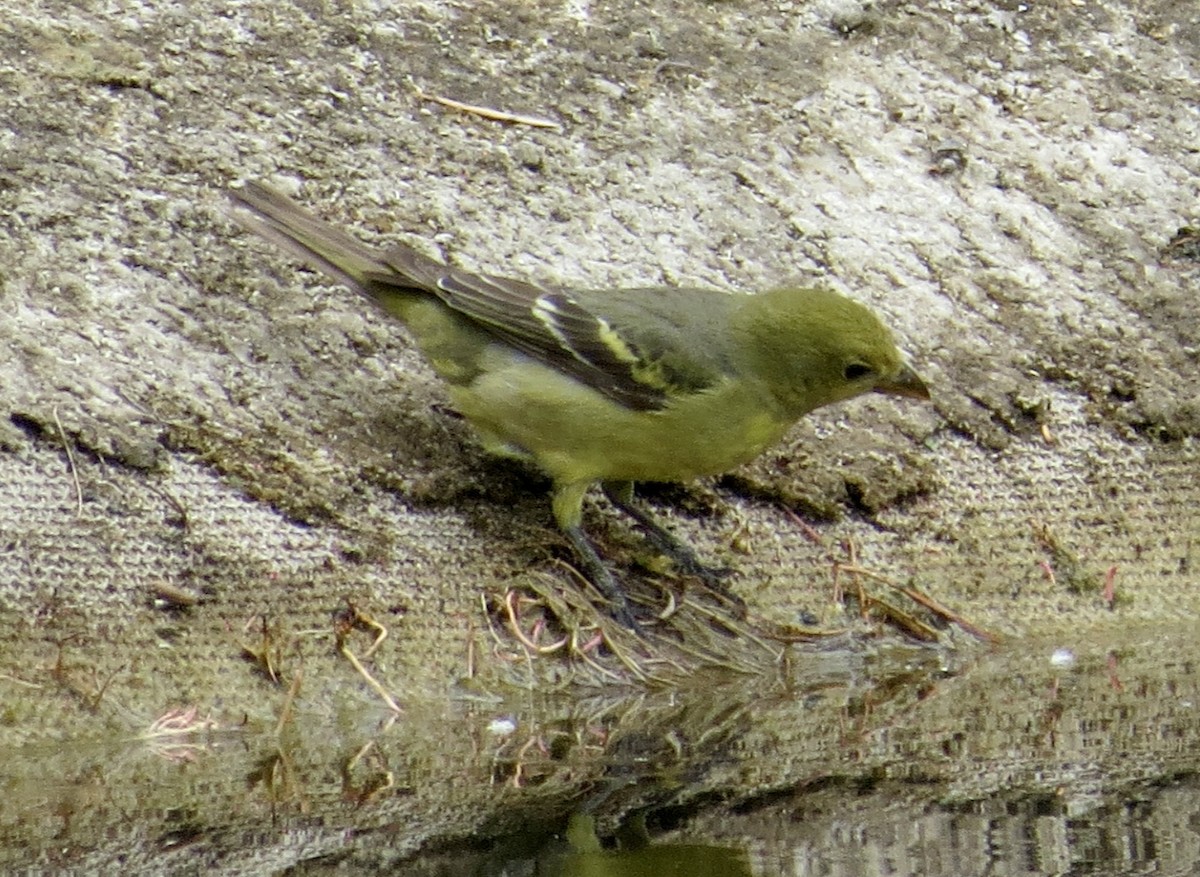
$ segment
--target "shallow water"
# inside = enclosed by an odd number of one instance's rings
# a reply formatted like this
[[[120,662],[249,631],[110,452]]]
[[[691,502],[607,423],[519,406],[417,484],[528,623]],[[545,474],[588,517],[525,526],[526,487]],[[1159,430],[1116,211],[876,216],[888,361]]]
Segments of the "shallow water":
[[[1200,730],[1196,626],[1178,623],[1142,628],[1114,627],[984,650],[850,644],[802,651],[774,678],[708,678],[668,692],[546,696],[523,692],[503,701],[458,694],[439,704],[412,705],[397,719],[367,700],[356,709],[321,712],[298,705],[294,721],[280,734],[180,726],[180,732],[60,743],[11,753],[0,767],[0,867],[147,873],[530,874],[592,875],[817,874],[961,875],[1186,873],[1200,860]]]

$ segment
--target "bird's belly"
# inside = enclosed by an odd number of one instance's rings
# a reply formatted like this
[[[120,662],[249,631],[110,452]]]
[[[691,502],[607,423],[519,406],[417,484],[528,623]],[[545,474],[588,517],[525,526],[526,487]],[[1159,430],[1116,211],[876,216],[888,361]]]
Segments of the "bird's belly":
[[[558,483],[605,480],[680,481],[722,473],[748,462],[781,439],[791,423],[745,394],[714,394],[686,399],[660,411],[632,411],[595,392],[579,393],[579,385],[572,380],[560,388],[553,380],[519,392],[495,386],[495,380],[452,391],[460,411],[473,423],[492,452],[531,459]]]

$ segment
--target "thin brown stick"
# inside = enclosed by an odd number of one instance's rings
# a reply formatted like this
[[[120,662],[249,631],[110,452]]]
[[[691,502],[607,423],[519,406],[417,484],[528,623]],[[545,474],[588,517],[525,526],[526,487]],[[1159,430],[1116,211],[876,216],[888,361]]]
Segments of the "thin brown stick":
[[[1107,608],[1111,611],[1114,607],[1116,598],[1115,586],[1115,582],[1118,571],[1118,565],[1113,565],[1106,571],[1102,593],[1102,598]]]
[[[293,680],[287,692],[274,732],[276,737],[281,735],[286,725],[290,720],[294,703],[298,694],[302,678],[302,670],[298,668],[294,675]]]
[[[948,621],[957,625],[969,634],[981,640],[993,643],[1000,642],[1000,637],[974,624],[928,595],[909,587],[892,585],[899,591],[911,599],[934,612]]]
[[[1000,637],[987,631],[964,618],[935,599],[916,589],[897,583],[886,576],[864,567],[858,566],[841,565],[843,570],[877,581],[901,593],[949,622],[956,624],[969,634],[987,642],[1000,642]]]
[[[386,690],[363,665],[352,651],[343,642],[338,650],[345,657],[368,684],[394,713],[398,714],[404,712],[401,708]]]
[[[538,128],[561,129],[561,123],[538,116],[514,113],[480,105],[470,104],[424,91],[414,81],[412,85],[418,99],[433,102],[446,107],[492,120],[512,124],[520,124]]]
[[[868,608],[877,608],[893,623],[917,639],[928,642],[936,642],[939,638],[938,631],[892,604],[876,596],[870,596]]]
[[[77,502],[77,517],[82,517],[84,502],[81,484],[73,452],[60,419],[57,406],[52,409],[52,415],[56,425],[67,457],[70,473],[73,479]]]
[[[475,621],[472,619],[468,621],[466,663],[467,661],[466,676],[467,679],[474,679],[476,675],[476,654],[475,631]]]
[[[39,684],[20,679],[9,674],[0,674],[0,680],[6,680],[22,686],[34,689],[42,689],[45,687]]]
[[[818,531],[804,520],[792,509],[784,505],[779,506],[784,513],[800,531],[801,533],[810,543],[818,545],[823,543],[822,537]]]
[[[494,647],[493,651],[507,649],[507,645],[502,640],[493,625],[488,605],[488,599],[486,595],[481,592],[480,600],[484,618],[487,624],[488,630],[494,642]]]
[[[570,640],[570,636],[565,636],[557,642],[546,646],[540,646],[527,637],[521,628],[516,615],[516,610],[513,605],[514,601],[519,595],[517,591],[511,589],[505,596],[504,603],[507,615],[513,634],[523,646],[537,654],[545,655],[554,653],[568,644]]]

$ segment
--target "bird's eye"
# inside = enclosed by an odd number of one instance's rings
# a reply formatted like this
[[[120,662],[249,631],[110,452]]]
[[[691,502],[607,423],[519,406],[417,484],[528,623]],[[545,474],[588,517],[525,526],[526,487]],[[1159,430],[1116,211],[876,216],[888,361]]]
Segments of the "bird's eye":
[[[872,369],[865,364],[856,362],[846,365],[843,374],[845,379],[849,381],[856,381],[868,376],[872,373]]]

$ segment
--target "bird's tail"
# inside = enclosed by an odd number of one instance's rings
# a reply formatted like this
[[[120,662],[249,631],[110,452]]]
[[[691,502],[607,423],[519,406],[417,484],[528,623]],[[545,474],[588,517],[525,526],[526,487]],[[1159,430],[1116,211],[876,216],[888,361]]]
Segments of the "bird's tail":
[[[281,193],[261,183],[250,181],[241,188],[228,190],[233,203],[232,216],[240,224],[283,246],[303,259],[368,296],[377,297],[370,281],[382,275],[396,273],[375,252],[309,212]]]

